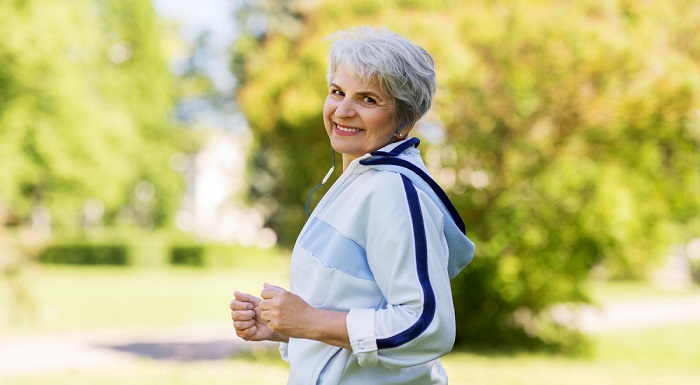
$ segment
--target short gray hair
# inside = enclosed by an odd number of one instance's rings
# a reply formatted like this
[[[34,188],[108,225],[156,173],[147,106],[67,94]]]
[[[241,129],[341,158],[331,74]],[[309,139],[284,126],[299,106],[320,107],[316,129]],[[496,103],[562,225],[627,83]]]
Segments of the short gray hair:
[[[375,82],[385,92],[396,101],[396,113],[399,126],[396,131],[415,124],[430,108],[436,89],[436,77],[433,58],[426,50],[403,37],[385,28],[360,27],[338,32],[329,37],[333,42],[330,49],[327,80],[330,85],[339,65],[343,63],[350,72],[364,80]]]

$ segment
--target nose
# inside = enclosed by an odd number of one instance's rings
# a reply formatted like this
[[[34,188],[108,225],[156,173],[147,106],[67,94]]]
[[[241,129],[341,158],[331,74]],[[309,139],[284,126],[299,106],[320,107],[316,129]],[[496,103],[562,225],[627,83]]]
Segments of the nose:
[[[353,102],[350,98],[344,97],[339,103],[335,111],[335,116],[338,118],[350,118],[355,117],[356,113]]]

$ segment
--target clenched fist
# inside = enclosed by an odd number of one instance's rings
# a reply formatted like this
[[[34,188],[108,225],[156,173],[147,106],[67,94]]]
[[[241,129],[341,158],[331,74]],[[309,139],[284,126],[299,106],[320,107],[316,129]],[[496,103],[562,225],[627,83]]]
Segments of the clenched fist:
[[[305,331],[311,323],[312,313],[316,310],[312,307],[300,297],[280,287],[265,283],[264,288],[261,293],[262,301],[258,304],[261,311],[261,318],[272,332],[291,337],[305,337]]]
[[[273,333],[261,316],[261,310],[259,305],[262,300],[259,298],[246,293],[235,291],[234,294],[235,298],[230,302],[231,316],[236,333],[238,336],[247,341],[262,341],[266,340],[279,341],[284,341],[287,339]]]

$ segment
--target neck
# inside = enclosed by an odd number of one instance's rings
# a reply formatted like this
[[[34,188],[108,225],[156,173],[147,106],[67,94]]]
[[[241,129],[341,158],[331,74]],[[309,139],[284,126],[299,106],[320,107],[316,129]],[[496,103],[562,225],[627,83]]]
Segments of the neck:
[[[351,162],[359,157],[358,155],[342,154],[342,162],[343,164],[342,169],[344,173],[346,169],[347,169]]]

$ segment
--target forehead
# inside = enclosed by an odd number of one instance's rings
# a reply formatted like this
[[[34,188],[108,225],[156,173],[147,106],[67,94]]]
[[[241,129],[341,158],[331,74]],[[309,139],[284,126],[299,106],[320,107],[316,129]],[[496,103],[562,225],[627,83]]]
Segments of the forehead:
[[[370,76],[365,76],[341,62],[336,69],[333,77],[332,82],[337,84],[338,86],[347,87],[353,87],[359,90],[373,91],[384,96],[388,96],[379,85],[377,81]]]

